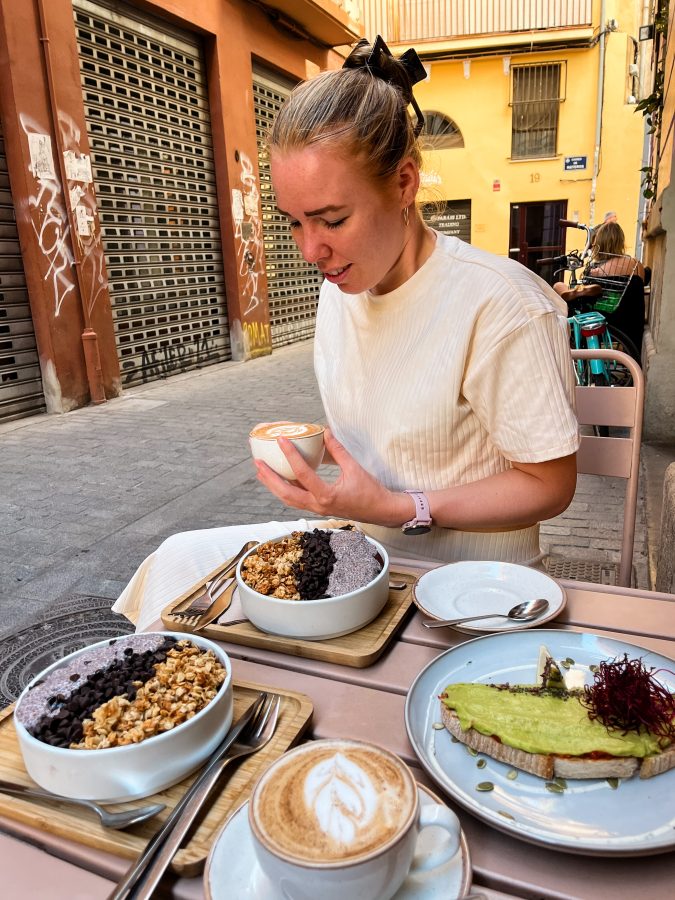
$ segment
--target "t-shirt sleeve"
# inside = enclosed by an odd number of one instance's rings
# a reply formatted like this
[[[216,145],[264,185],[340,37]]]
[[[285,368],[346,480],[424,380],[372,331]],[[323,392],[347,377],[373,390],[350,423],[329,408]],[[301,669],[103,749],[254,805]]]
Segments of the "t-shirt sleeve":
[[[565,319],[553,311],[532,318],[504,337],[487,352],[473,354],[468,362],[463,385],[463,393],[486,430],[493,445],[508,459],[515,462],[535,463],[562,457],[576,452],[579,445],[578,423],[574,411],[574,374]]]

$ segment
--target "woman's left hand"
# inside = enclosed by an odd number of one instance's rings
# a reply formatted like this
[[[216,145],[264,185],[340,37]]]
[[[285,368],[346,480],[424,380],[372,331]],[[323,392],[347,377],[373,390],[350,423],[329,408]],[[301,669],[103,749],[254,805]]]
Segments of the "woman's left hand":
[[[413,516],[415,511],[413,499],[403,493],[391,492],[361,467],[326,427],[324,434],[325,447],[340,471],[338,478],[332,483],[326,482],[311,469],[291,441],[282,437],[278,441],[297,479],[292,483],[278,475],[263,462],[255,460],[258,480],[288,506],[307,510],[325,516],[348,519],[391,527],[399,526]]]

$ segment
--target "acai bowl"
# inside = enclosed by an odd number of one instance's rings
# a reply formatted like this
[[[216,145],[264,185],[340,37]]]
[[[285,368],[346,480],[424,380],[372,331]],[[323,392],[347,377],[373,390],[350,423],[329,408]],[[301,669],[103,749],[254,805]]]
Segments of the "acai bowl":
[[[357,631],[378,616],[388,600],[389,560],[387,552],[382,545],[361,532],[350,529],[316,529],[306,532],[293,532],[268,541],[255,547],[240,560],[236,572],[239,597],[244,615],[261,631],[285,637],[309,640],[324,640]]]
[[[64,796],[101,802],[119,802],[147,796],[178,782],[201,765],[225,737],[233,718],[232,668],[228,656],[217,644],[199,636],[167,632],[131,634],[89,645],[52,664],[30,681],[17,700],[13,721],[27,773],[41,787]]]

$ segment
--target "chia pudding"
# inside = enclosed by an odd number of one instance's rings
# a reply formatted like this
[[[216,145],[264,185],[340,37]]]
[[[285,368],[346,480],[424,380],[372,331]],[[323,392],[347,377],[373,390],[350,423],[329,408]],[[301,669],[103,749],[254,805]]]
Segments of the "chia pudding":
[[[15,713],[16,718],[32,736],[53,746],[74,749],[101,749],[135,743],[172,728],[190,718],[211,701],[224,681],[227,673],[224,666],[211,651],[171,636],[154,633],[127,635],[90,648],[64,663],[33,684],[22,696]]]
[[[241,569],[242,578],[251,588],[262,594],[280,599],[307,601],[342,595],[358,589],[370,583],[382,570],[382,562],[374,545],[360,532],[351,529],[329,530],[314,529],[310,532],[294,532],[287,538],[262,544],[244,560]]]

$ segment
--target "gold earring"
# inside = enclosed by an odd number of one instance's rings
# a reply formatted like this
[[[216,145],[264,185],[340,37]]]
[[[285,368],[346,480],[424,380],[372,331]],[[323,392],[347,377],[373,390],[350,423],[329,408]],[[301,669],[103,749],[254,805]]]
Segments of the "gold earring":
[[[406,228],[409,224],[409,207],[405,207],[403,211],[403,216]]]

